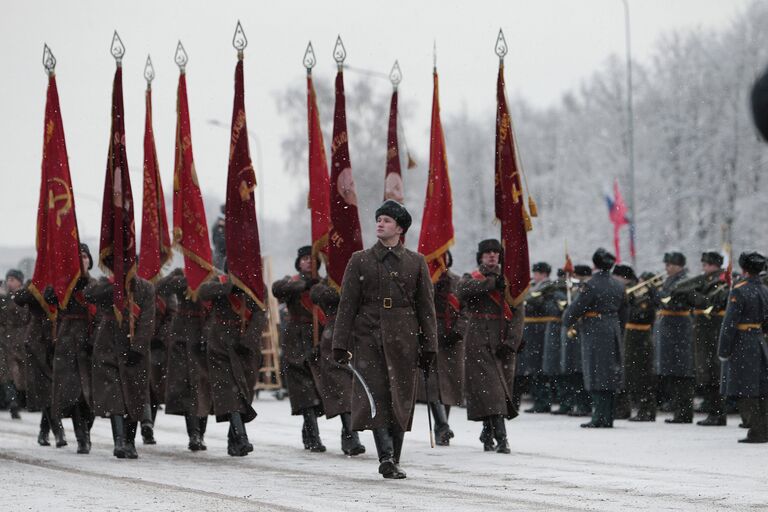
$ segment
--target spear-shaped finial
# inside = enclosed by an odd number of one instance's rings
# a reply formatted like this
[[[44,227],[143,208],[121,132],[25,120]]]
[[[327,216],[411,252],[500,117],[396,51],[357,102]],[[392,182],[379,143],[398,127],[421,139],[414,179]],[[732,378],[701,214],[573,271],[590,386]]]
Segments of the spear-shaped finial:
[[[398,61],[396,60],[393,66],[389,75],[389,78],[394,88],[396,90],[398,86],[402,79],[402,73]]]
[[[342,69],[344,61],[346,57],[346,51],[340,36],[338,34],[333,53],[334,59],[338,64],[339,69]]]
[[[47,44],[44,43],[44,49],[42,62],[45,69],[49,76],[53,76],[55,72],[56,59]]]
[[[125,53],[125,48],[121,39],[116,30],[115,29],[113,36],[111,47],[111,53],[115,60],[117,65],[121,66],[122,59]]]
[[[177,49],[176,50],[174,59],[179,68],[182,73],[185,72],[185,67],[188,61],[188,56],[180,40],[177,45]]]
[[[436,39],[433,39],[433,71],[437,72],[436,71],[437,56],[436,51]]]
[[[233,47],[238,51],[238,56],[242,57],[244,49],[245,49],[248,43],[247,39],[245,35],[240,21],[238,20],[232,42]]]
[[[155,71],[151,59],[150,55],[148,55],[145,66],[144,71],[144,77],[147,83],[148,89],[151,85],[151,83],[155,77]]]
[[[311,71],[316,64],[316,58],[311,41],[309,41],[303,58],[303,64],[306,69],[308,74],[311,74]]]
[[[508,48],[502,29],[500,28],[495,47],[495,52],[499,58],[501,63],[508,52]]]

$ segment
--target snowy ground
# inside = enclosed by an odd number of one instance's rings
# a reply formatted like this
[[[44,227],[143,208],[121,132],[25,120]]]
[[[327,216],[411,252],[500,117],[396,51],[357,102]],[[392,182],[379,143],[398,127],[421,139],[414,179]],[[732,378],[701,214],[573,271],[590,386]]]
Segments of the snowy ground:
[[[39,414],[25,413],[21,421],[12,421],[6,411],[0,417],[0,510],[149,510],[178,511],[226,510],[231,512],[253,510],[518,510],[768,510],[768,445],[737,444],[747,431],[737,428],[738,418],[731,416],[727,428],[667,425],[662,422],[637,424],[619,421],[613,430],[578,428],[583,419],[527,413],[507,424],[513,455],[484,453],[478,440],[479,424],[467,422],[463,409],[455,409],[450,421],[456,436],[450,447],[429,448],[426,409],[417,406],[414,431],[406,435],[402,467],[408,474],[406,481],[383,480],[377,473],[374,443],[368,432],[361,436],[369,452],[358,458],[346,458],[340,453],[339,420],[321,420],[321,434],[329,452],[315,455],[303,450],[300,443],[300,418],[290,416],[288,402],[265,397],[254,404],[260,416],[247,427],[256,451],[241,459],[226,455],[226,425],[210,423],[206,437],[208,452],[188,452],[183,418],[159,414],[155,430],[158,446],[138,446],[139,460],[118,460],[112,456],[112,440],[108,420],[97,419],[92,433],[93,449],[90,455],[77,455],[71,425],[66,419],[68,447],[39,447],[36,442]]]

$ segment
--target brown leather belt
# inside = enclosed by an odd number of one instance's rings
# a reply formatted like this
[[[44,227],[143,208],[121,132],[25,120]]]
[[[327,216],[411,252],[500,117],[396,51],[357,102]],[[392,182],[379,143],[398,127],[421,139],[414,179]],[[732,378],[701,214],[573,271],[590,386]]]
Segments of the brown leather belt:
[[[625,325],[625,329],[629,330],[642,331],[650,331],[652,327],[652,325],[650,324],[632,323],[628,323]]]
[[[193,318],[202,318],[206,316],[206,312],[202,310],[198,310],[178,309],[178,316]]]
[[[737,329],[740,331],[758,330],[762,330],[762,324],[756,323],[741,323],[736,325]]]
[[[675,311],[665,310],[663,309],[658,311],[659,316],[681,317],[689,317],[691,312],[687,311]]]
[[[561,318],[554,316],[546,316],[542,317],[524,317],[524,323],[537,324],[542,323],[557,322],[561,322]]]
[[[588,311],[582,316],[585,318],[600,318],[602,315],[603,314],[593,311]]]
[[[724,310],[720,311],[712,312],[708,314],[707,315],[706,310],[697,309],[693,311],[694,316],[695,315],[719,316],[723,317],[725,316],[725,312]]]
[[[469,312],[469,317],[475,319],[494,320],[498,320],[502,318],[502,315],[496,314],[474,313]]]

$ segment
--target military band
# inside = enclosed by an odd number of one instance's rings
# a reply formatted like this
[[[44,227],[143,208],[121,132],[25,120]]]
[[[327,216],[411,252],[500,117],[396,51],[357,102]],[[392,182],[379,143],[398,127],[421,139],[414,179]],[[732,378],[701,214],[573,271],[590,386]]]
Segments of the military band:
[[[531,411],[592,417],[582,428],[611,428],[619,418],[639,422],[655,421],[659,404],[667,396],[674,412],[666,423],[692,423],[695,396],[701,396],[702,427],[726,425],[726,399],[734,400],[749,431],[741,443],[768,443],[768,349],[763,332],[768,316],[765,256],[746,252],[737,259],[743,274],[733,282],[721,254],[711,250],[701,254],[702,273],[688,278],[685,256],[677,251],[664,254],[665,274],[637,273],[629,265],[615,265],[615,256],[601,248],[594,253],[591,266],[576,265],[572,275],[559,271],[557,281],[549,280],[551,265],[541,261],[532,266],[532,283],[524,304],[513,308],[504,301],[503,248],[497,239],[481,240],[476,253],[477,267],[459,277],[448,270],[432,285],[423,257],[404,248],[399,236],[410,226],[410,216],[403,206],[388,200],[376,213],[379,243],[352,256],[339,292],[311,271],[310,246],[300,248],[294,264],[298,274],[273,283],[274,296],[287,303],[290,315],[283,347],[292,413],[304,416],[303,438],[305,449],[324,452],[317,421],[322,415],[341,418],[341,449],[348,457],[366,453],[357,431],[373,430],[381,476],[397,479],[407,476],[400,466],[404,433],[411,429],[417,392],[433,414],[436,445],[449,446],[454,434],[448,423],[450,410],[464,405],[469,420],[481,422],[480,439],[484,450],[507,454],[517,449],[505,422],[518,416],[519,400],[530,395]],[[229,423],[228,454],[242,457],[254,449],[244,426],[257,416],[252,404],[257,383],[265,312],[224,275],[205,282],[194,300],[188,294],[183,270],[177,269],[153,283],[135,278],[128,308],[115,311],[111,280],[91,278],[92,259],[87,246],[80,245],[83,270],[66,308],[51,318],[30,293],[21,271],[9,270],[0,300],[0,378],[4,405],[16,419],[22,407],[42,413],[37,443],[47,447],[51,431],[57,448],[67,447],[62,418],[71,417],[79,455],[91,452],[90,432],[95,417],[110,418],[116,458],[138,458],[135,441],[138,424],[151,426],[162,403],[166,413],[185,416],[190,451],[203,451],[207,416]],[[48,289],[44,296],[54,309],[58,300]],[[141,430],[146,445],[154,441],[152,433]]]

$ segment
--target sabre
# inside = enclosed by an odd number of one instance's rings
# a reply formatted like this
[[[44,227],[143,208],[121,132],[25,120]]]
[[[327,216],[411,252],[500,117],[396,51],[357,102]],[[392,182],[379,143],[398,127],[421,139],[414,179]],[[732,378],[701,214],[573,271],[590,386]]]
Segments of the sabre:
[[[377,411],[376,405],[370,389],[360,373],[352,366],[351,362],[347,362],[346,364],[341,364],[337,362],[336,364],[342,368],[350,370],[354,376],[358,381],[362,387],[366,395],[369,402],[371,413],[371,417],[372,419],[376,417]]]

